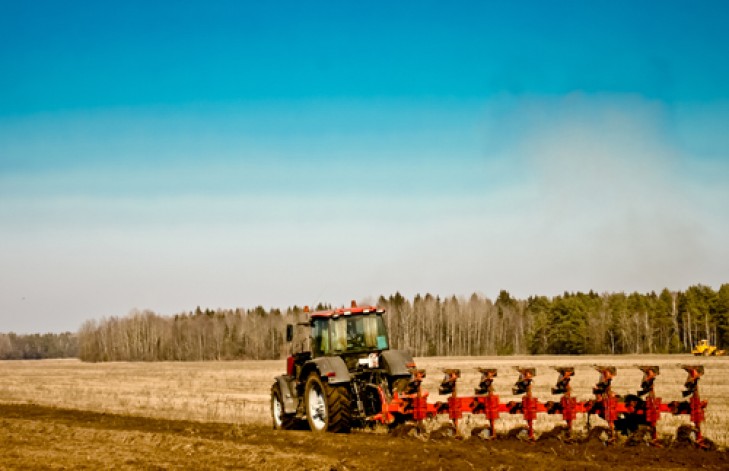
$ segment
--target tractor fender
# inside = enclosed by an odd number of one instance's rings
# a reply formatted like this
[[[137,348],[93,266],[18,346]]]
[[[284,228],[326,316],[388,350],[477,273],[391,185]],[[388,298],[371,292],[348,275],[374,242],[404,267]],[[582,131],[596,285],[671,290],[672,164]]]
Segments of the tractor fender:
[[[293,378],[287,375],[279,375],[275,379],[279,386],[282,393],[283,408],[285,414],[292,414],[296,412],[297,408],[298,398],[295,385],[295,382]]]
[[[351,379],[347,366],[341,357],[333,356],[325,356],[316,358],[310,361],[305,365],[302,380],[304,380],[312,371],[316,371],[320,377],[327,380],[329,384],[349,383]]]
[[[409,370],[414,364],[413,357],[408,351],[402,350],[386,350],[381,353],[382,366],[391,377],[407,376],[411,375]]]

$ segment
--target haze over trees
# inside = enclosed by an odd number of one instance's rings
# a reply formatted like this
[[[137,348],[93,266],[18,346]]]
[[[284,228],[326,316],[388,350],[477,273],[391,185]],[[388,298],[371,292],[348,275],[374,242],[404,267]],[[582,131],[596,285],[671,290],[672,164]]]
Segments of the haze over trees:
[[[30,334],[0,333],[0,360],[20,360],[54,358],[70,358],[78,356],[78,337],[75,333],[67,332],[62,333]]]
[[[387,310],[386,318],[392,348],[407,349],[417,356],[543,354],[627,354],[688,352],[697,341],[704,338],[724,349],[729,345],[729,284],[723,284],[718,291],[703,285],[692,286],[680,293],[665,289],[659,293],[566,293],[550,298],[539,295],[519,300],[502,290],[495,301],[475,294],[468,298],[442,298],[428,294],[407,299],[399,293],[378,299],[378,304]],[[279,359],[286,355],[288,348],[284,338],[285,324],[306,320],[302,307],[267,310],[260,306],[253,309],[208,309],[170,316],[162,316],[150,311],[135,311],[126,316],[86,321],[78,332],[79,356],[83,361],[190,361],[240,359]]]

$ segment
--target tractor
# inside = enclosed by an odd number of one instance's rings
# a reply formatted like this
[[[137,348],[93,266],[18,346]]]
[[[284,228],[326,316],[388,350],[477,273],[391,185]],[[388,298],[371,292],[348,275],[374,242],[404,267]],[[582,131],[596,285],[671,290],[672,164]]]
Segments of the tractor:
[[[726,350],[720,350],[714,345],[710,344],[708,340],[704,339],[699,341],[697,345],[692,349],[692,354],[696,356],[722,356],[726,355]]]
[[[395,394],[408,388],[415,365],[409,352],[389,349],[388,332],[383,318],[384,310],[374,306],[358,306],[353,300],[350,307],[310,312],[306,306],[307,321],[295,324],[308,329],[308,337],[291,348],[292,352],[287,358],[286,373],[277,377],[271,389],[271,409],[274,429],[309,428],[313,431],[347,433],[353,428],[363,428],[382,421],[383,413]],[[286,327],[286,343],[291,343],[295,336],[294,325],[289,323]]]

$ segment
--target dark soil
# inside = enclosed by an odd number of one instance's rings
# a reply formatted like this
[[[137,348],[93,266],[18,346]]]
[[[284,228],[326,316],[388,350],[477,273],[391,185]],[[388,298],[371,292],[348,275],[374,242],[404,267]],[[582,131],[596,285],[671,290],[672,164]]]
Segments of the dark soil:
[[[515,439],[486,441],[475,438],[464,440],[448,436],[428,438],[409,433],[397,437],[383,432],[355,432],[348,434],[317,434],[306,431],[275,431],[265,426],[166,420],[54,408],[27,404],[0,404],[0,469],[54,468],[203,469],[238,468],[248,469],[397,470],[479,470],[644,469],[681,469],[686,468],[729,469],[729,455],[724,451],[708,451],[680,444],[658,448],[645,445],[629,446],[605,445],[598,440],[568,444],[556,438],[531,443]]]

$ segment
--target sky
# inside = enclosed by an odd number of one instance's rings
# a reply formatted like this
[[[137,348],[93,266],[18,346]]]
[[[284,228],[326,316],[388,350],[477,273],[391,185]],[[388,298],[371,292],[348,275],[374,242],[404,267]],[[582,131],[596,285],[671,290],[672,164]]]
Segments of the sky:
[[[496,297],[502,288],[517,297],[593,290],[597,292],[681,290],[699,283],[717,288],[729,280],[729,40],[728,2],[621,1],[489,2],[253,2],[225,1],[23,2],[0,0],[0,332],[73,332],[85,321],[149,309],[166,316],[196,308],[277,307],[369,300],[392,293]]]

